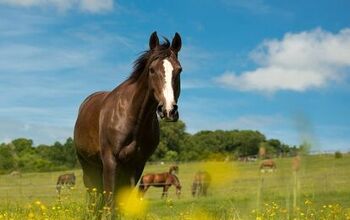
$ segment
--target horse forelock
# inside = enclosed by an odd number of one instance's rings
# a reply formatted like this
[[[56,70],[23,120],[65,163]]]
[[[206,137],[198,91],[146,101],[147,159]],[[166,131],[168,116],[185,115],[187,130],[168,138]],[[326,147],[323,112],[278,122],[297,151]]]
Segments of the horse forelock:
[[[157,59],[165,59],[165,58],[170,56],[171,54],[170,43],[168,39],[164,37],[164,42],[152,50],[147,50],[142,53],[134,62],[134,65],[133,70],[131,74],[128,79],[134,81],[138,79],[143,73],[144,71],[151,62]]]

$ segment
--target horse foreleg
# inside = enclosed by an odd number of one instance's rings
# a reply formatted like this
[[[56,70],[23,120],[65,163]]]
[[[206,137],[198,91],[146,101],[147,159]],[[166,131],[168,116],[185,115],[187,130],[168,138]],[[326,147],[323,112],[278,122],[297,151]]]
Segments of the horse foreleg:
[[[105,154],[102,159],[103,163],[103,182],[104,198],[105,202],[108,207],[114,207],[114,201],[113,196],[115,188],[115,184],[116,166],[116,160],[113,154]]]
[[[83,180],[85,187],[86,187],[90,190],[92,190],[94,188],[100,193],[102,193],[102,168],[100,164],[96,164],[86,159],[77,152],[77,156],[81,165],[83,172]]]
[[[208,187],[209,186],[205,185],[203,187],[203,196],[207,196],[207,191]]]
[[[148,189],[149,189],[150,185],[144,185],[142,190],[141,193],[141,198],[143,198]]]
[[[163,196],[167,197],[168,193],[169,186],[164,186],[163,189],[162,197],[161,198],[165,197]]]
[[[192,185],[192,191],[191,189],[192,195],[194,198],[196,195],[196,185],[194,182]]]
[[[56,190],[59,196],[60,196],[61,189],[62,185],[61,184],[57,184],[56,186]]]

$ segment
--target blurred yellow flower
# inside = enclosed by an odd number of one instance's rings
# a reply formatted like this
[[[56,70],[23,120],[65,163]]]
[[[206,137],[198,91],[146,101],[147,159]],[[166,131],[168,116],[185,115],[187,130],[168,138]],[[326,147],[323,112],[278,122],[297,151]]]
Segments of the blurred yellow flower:
[[[235,179],[238,177],[238,170],[235,165],[235,164],[231,162],[226,162],[210,161],[208,162],[202,163],[199,168],[200,170],[205,171],[209,173],[211,177],[211,184],[214,186],[221,186],[226,185],[230,183]]]
[[[196,219],[201,220],[213,220],[214,218],[204,211],[202,210],[197,210],[193,213],[192,213],[191,217],[193,217],[190,219],[198,220]]]
[[[135,189],[133,190],[129,188],[125,188],[127,189],[122,189],[117,198],[117,203],[125,215],[132,215],[130,216],[140,215],[144,214],[144,213],[146,209],[146,201],[141,199],[138,194],[138,191]]]
[[[28,218],[34,218],[34,213],[30,212],[28,215]]]

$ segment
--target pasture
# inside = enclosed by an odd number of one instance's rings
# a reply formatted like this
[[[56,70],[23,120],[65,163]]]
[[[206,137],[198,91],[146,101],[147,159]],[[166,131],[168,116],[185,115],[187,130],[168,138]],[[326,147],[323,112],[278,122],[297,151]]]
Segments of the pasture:
[[[292,158],[275,159],[278,169],[274,172],[260,173],[258,169],[260,162],[216,162],[202,163],[196,162],[179,164],[179,171],[178,175],[182,186],[182,193],[179,199],[175,196],[175,187],[170,187],[168,199],[160,199],[162,190],[158,188],[150,188],[142,201],[144,213],[126,213],[124,218],[161,219],[308,219],[350,219],[350,155],[345,155],[337,160],[333,155],[315,155],[302,157],[300,170],[295,174],[292,170]],[[82,182],[82,170],[74,170],[63,172],[37,173],[23,173],[22,177],[6,175],[0,175],[0,219],[80,219],[87,218],[89,210],[85,204],[87,198],[87,194]],[[212,175],[213,181],[206,197],[193,198],[191,194],[191,186],[195,172],[206,169]],[[55,187],[58,175],[69,172],[75,172],[77,179],[77,185],[72,189],[63,189],[61,199],[58,198]],[[166,172],[171,164],[147,164],[144,173],[153,172]],[[137,208],[137,204],[132,204]]]

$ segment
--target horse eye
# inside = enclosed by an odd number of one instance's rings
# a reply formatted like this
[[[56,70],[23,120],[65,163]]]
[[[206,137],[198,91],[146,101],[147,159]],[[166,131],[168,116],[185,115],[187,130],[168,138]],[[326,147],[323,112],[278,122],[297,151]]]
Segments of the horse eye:
[[[154,74],[155,72],[153,68],[150,68],[149,70],[150,74]]]
[[[178,73],[181,73],[182,72],[182,68],[181,66],[178,70]]]

